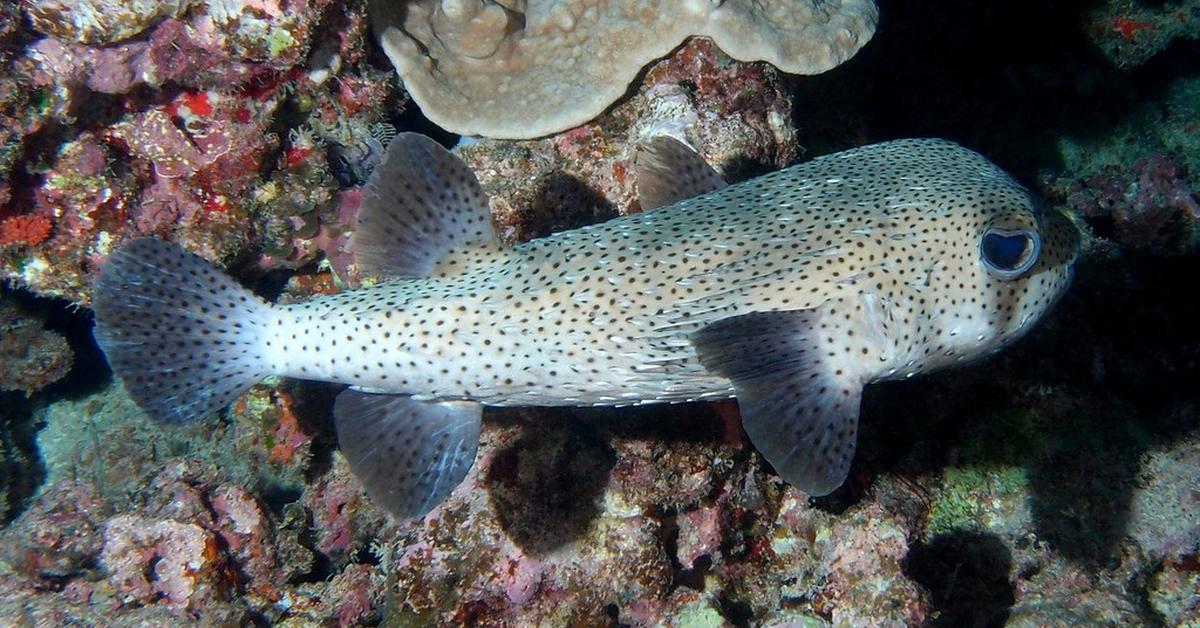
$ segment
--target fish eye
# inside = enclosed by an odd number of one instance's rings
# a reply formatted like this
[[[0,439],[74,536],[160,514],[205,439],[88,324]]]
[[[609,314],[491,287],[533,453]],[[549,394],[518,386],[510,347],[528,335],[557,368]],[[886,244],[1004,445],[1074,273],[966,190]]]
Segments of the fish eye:
[[[1003,229],[994,227],[988,229],[984,234],[980,244],[981,257],[986,267],[1003,278],[1008,279],[1014,278],[1028,271],[1037,261],[1041,248],[1041,239],[1035,231],[1028,229]]]

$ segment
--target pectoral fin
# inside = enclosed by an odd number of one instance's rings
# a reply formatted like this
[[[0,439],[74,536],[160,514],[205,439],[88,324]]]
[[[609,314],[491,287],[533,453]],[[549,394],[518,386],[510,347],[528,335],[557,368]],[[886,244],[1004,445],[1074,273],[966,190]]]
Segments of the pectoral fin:
[[[399,518],[421,516],[439,504],[466,476],[473,463],[480,433],[482,407],[479,403],[454,401],[443,402],[417,401],[407,396],[372,394],[350,389],[341,393],[336,399],[334,409],[339,445],[351,468],[373,500]]]
[[[819,310],[750,313],[718,321],[696,332],[691,338],[703,366],[731,380],[735,388],[744,427],[755,447],[768,460],[783,479],[813,496],[828,494],[840,486],[848,473],[855,449],[861,396],[866,377],[855,369],[835,362],[820,331],[822,314]]]

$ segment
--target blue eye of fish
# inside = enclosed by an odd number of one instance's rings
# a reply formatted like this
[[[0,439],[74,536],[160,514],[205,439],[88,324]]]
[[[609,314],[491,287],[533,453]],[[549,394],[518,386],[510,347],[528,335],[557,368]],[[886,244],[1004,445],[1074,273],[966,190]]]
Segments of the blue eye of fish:
[[[1027,271],[1037,260],[1041,246],[1040,239],[1035,232],[1026,230],[1012,231],[997,229],[991,229],[984,234],[981,244],[981,252],[984,263],[990,269],[1007,278],[1014,277]]]

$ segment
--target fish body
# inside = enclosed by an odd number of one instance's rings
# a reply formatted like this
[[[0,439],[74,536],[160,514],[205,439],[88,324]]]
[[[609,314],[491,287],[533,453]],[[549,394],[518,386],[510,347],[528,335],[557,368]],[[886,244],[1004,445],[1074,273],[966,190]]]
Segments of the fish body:
[[[106,266],[96,290],[97,338],[135,398],[152,414],[182,421],[210,412],[268,374],[349,384],[335,406],[341,447],[371,494],[396,514],[419,514],[436,504],[469,469],[478,433],[479,406],[626,405],[738,397],[750,439],[784,478],[817,495],[840,485],[853,455],[861,388],[872,381],[907,377],[992,353],[1020,335],[1050,307],[1069,282],[1079,236],[1065,216],[1041,210],[1027,191],[979,154],[942,140],[900,140],[837,153],[735,185],[726,185],[698,156],[671,140],[656,140],[645,153],[638,185],[648,211],[504,248],[491,231],[486,199],[467,167],[425,137],[401,134],[372,178],[354,241],[360,264],[393,281],[291,305],[268,305],[173,245],[151,240],[135,242]]]

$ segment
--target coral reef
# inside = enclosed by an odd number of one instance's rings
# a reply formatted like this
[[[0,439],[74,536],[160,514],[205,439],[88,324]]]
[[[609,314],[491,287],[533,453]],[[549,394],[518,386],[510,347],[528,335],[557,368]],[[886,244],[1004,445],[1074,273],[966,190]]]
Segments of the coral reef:
[[[178,17],[193,4],[193,0],[135,0],[128,2],[113,2],[105,0],[89,0],[65,2],[58,0],[28,0],[25,7],[34,28],[60,39],[90,44],[103,44],[116,42],[136,35],[166,17]]]
[[[243,263],[260,257],[260,268],[301,267],[327,252],[342,277],[351,271],[344,250],[352,203],[341,203],[341,189],[362,180],[391,132],[381,116],[402,103],[383,71],[365,65],[365,6],[355,2],[333,6],[329,1],[70,3],[46,0],[25,5],[34,27],[52,36],[37,39],[24,30],[10,36],[5,52],[11,60],[0,73],[0,146],[0,173],[0,274],[43,294],[86,304],[93,272],[112,247],[127,238],[151,234],[175,240],[211,259]]]
[[[674,616],[678,623],[736,617],[765,623],[831,615],[834,622],[918,623],[927,611],[922,595],[900,570],[911,531],[876,505],[864,505],[841,519],[811,508],[793,489],[782,490],[749,461],[747,451],[721,441],[716,416],[703,421],[667,410],[640,417],[676,425],[675,429],[702,429],[704,438],[661,442],[627,427],[596,428],[550,416],[536,418],[537,439],[520,423],[486,427],[476,469],[446,503],[429,515],[383,565],[395,574],[388,622],[450,623],[503,617],[517,624],[552,623],[652,624]],[[781,597],[790,597],[787,613],[780,615]]]
[[[1178,254],[1195,249],[1200,225],[1200,195],[1196,193],[1200,170],[1200,145],[1195,132],[1200,126],[1200,110],[1195,103],[1200,91],[1200,79],[1183,77],[1171,82],[1165,90],[1162,104],[1139,106],[1124,116],[1105,134],[1096,138],[1064,138],[1057,143],[1064,162],[1063,169],[1052,174],[1044,173],[1040,181],[1042,193],[1051,200],[1066,206],[1090,223],[1096,235],[1132,250],[1151,254]]]
[[[906,136],[953,137],[996,158],[1091,231],[1073,289],[1039,330],[998,356],[940,376],[867,388],[859,456],[845,488],[816,500],[782,484],[746,443],[732,403],[617,409],[489,410],[474,470],[444,504],[421,520],[390,521],[364,494],[337,448],[329,416],[335,389],[318,384],[266,381],[211,421],[181,427],[153,424],[106,374],[89,342],[87,313],[43,314],[0,296],[0,373],[16,392],[0,394],[0,618],[16,625],[729,625],[1193,625],[1200,621],[1200,433],[1196,431],[1200,304],[1195,299],[1200,142],[1200,86],[1194,1],[1047,3],[1018,0],[1002,3],[891,3],[883,6],[887,28],[838,72],[792,80],[769,65],[735,62],[709,39],[695,38],[645,69],[625,99],[573,131],[532,141],[461,140],[456,150],[480,175],[505,238],[512,242],[640,209],[631,162],[637,144],[663,132],[695,145],[730,180],[864,142]],[[347,243],[364,181],[393,132],[429,128],[409,111],[387,59],[368,42],[364,1],[29,1],[0,4],[0,274],[37,292],[87,304],[91,276],[113,246],[140,234],[164,236],[233,268],[285,302],[336,291],[359,280]],[[527,132],[562,100],[554,94],[526,108],[480,107]],[[417,3],[446,25],[478,2]],[[522,41],[547,24],[541,4],[527,10]],[[580,75],[580,81],[624,94],[625,82]],[[469,26],[485,33],[498,4],[489,3]],[[74,364],[67,381],[45,388]],[[461,38],[438,49],[463,51]]]
[[[102,502],[91,484],[69,480],[63,480],[44,486],[38,496],[21,517],[3,531],[3,551],[0,557],[14,573],[36,585],[52,586],[56,583],[84,576],[92,570],[95,559],[103,547],[102,534],[105,510]]]
[[[50,219],[44,216],[22,216],[11,216],[0,223],[0,246],[35,246],[42,243],[49,237],[52,226]]]
[[[1132,3],[1119,0],[1107,0],[1092,10],[1084,27],[1089,37],[1112,63],[1122,68],[1135,67],[1145,63],[1177,40],[1185,38],[1196,39],[1200,36],[1200,3],[1189,0],[1154,3]]]
[[[731,57],[744,61],[766,61],[788,73],[813,74],[833,68],[857,52],[873,35],[877,14],[873,0],[840,0],[836,2],[748,2],[737,0],[717,3],[550,0],[487,2],[476,0],[424,0],[417,2],[377,1],[373,11],[382,44],[416,103],[429,119],[451,132],[467,135],[514,139],[533,138],[564,130],[589,121],[619,98],[644,65],[670,52],[691,35],[708,36]]]
[[[655,135],[671,135],[691,144],[732,181],[789,164],[796,156],[795,131],[789,120],[792,103],[789,91],[774,70],[762,65],[733,62],[708,41],[696,39],[650,68],[639,90],[626,101],[595,120],[563,134],[539,140],[516,142],[481,140],[462,143],[456,151],[477,174],[489,198],[500,236],[507,241],[521,241],[620,214],[640,211],[635,186],[634,159],[638,148]]]
[[[1083,180],[1072,181],[1055,195],[1080,216],[1089,219],[1100,231],[1122,245],[1136,250],[1151,250],[1162,253],[1177,253],[1189,250],[1195,244],[1200,226],[1200,201],[1172,157],[1164,153],[1157,153],[1140,160],[1127,169],[1119,166],[1110,167]]]

